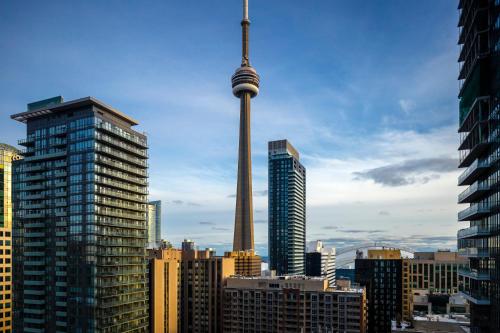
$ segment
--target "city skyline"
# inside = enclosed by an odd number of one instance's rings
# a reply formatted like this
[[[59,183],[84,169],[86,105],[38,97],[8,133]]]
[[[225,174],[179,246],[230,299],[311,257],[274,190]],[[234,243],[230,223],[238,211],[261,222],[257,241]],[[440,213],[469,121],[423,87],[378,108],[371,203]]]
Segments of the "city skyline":
[[[311,7],[293,1],[286,7],[254,0],[251,9],[256,24],[252,25],[252,60],[265,80],[264,92],[254,103],[253,132],[255,231],[256,249],[265,256],[267,250],[267,141],[288,138],[300,149],[308,174],[307,229],[308,241],[323,239],[328,246],[340,247],[366,240],[387,240],[420,249],[455,246],[457,226],[457,170],[456,26],[457,14],[455,1],[425,1],[413,4],[352,2],[347,3],[322,1]],[[240,25],[233,19],[241,14],[240,1],[226,1],[213,4],[164,4],[154,1],[150,6],[88,3],[68,5],[56,1],[50,4],[6,4],[0,13],[0,40],[5,41],[5,51],[0,54],[0,67],[5,79],[0,81],[0,131],[4,142],[14,144],[23,136],[23,127],[8,118],[10,114],[24,111],[26,103],[61,94],[68,100],[92,94],[138,119],[150,138],[151,152],[151,200],[164,200],[167,238],[177,245],[185,237],[193,238],[200,246],[213,246],[219,250],[231,248],[234,218],[238,113],[234,99],[228,92],[234,62],[239,56]],[[61,21],[56,23],[46,14],[57,9]],[[427,235],[422,229],[433,226]]]

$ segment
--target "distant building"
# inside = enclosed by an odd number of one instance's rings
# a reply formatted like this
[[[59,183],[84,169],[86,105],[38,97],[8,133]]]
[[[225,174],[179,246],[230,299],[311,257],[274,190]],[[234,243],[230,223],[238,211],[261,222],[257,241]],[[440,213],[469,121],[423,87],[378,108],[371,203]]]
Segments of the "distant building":
[[[253,251],[233,251],[225,253],[225,257],[232,258],[235,260],[235,274],[241,276],[260,276],[261,274],[262,261],[260,256],[256,255]]]
[[[13,300],[12,295],[12,220],[13,215],[12,206],[12,183],[13,171],[12,162],[21,158],[17,149],[7,144],[0,144],[0,278],[2,299],[0,301],[0,332],[12,332],[12,314],[13,308],[12,304]]]
[[[414,310],[425,311],[432,308],[432,300],[437,301],[434,303],[439,303],[441,299],[446,299],[445,305],[445,314],[446,312],[446,307],[453,308],[452,304],[448,304],[451,295],[458,293],[459,287],[464,285],[465,281],[464,277],[459,275],[459,272],[465,273],[468,269],[468,260],[464,257],[459,256],[457,252],[452,252],[448,250],[440,250],[436,252],[415,252],[414,258],[408,259],[403,259],[404,275],[408,277],[404,282],[404,286],[408,285],[409,297],[405,302],[405,306],[403,318],[407,320],[411,318]]]
[[[329,282],[330,288],[335,286],[336,273],[335,269],[335,248],[326,249],[321,241],[317,241],[314,246],[310,248],[306,255],[306,275],[309,276],[325,277]]]
[[[459,154],[459,168],[463,169],[457,184],[465,187],[458,197],[458,203],[467,205],[458,214],[458,221],[463,222],[467,221],[467,227],[458,231],[458,252],[470,260],[470,269],[459,274],[469,281],[460,291],[471,304],[471,332],[477,333],[492,332],[500,332],[500,242],[499,237],[500,225],[499,194],[498,177],[500,166],[499,144],[500,140],[499,122],[500,116],[500,0],[458,0],[459,15],[458,22],[459,32],[458,42],[460,49],[458,60],[459,64],[459,122],[458,131],[460,135]]]
[[[180,332],[180,311],[181,267],[182,251],[174,249],[150,249],[148,253],[150,261],[149,267],[150,271],[150,281],[149,286],[150,294],[150,324],[151,332],[156,333],[175,333]]]
[[[235,274],[235,262],[234,258],[222,257],[215,256],[215,251],[211,249],[201,250],[196,250],[193,241],[185,241],[182,245],[181,278],[181,315],[180,320],[181,332],[186,333],[190,332],[217,333],[222,332],[223,289],[227,278]]]
[[[148,222],[148,248],[159,248],[161,244],[161,214],[161,201],[152,201],[148,203],[148,212],[147,216]]]
[[[306,170],[299,160],[299,153],[287,140],[269,141],[268,148],[268,218],[269,262],[269,269],[276,271],[277,275],[305,275],[306,225]]]
[[[328,281],[324,278],[297,276],[283,276],[281,277],[229,277],[224,292],[224,313],[223,317],[224,331],[228,333],[277,332],[327,332],[360,333],[366,332],[366,299],[364,289],[345,289],[337,290],[328,288]]]
[[[335,276],[336,280],[340,278],[349,279],[353,284],[355,281],[355,269],[351,268],[340,268],[336,267],[335,272]]]
[[[13,164],[18,175],[14,187],[14,200],[15,208],[13,235],[13,272],[15,309],[13,331],[21,332],[149,332],[149,313],[147,260],[145,248],[147,243],[147,212],[148,175],[147,170],[148,150],[147,137],[132,128],[139,123],[127,115],[91,97],[68,101],[58,97],[29,104],[27,111],[10,117],[26,125],[26,138],[18,143],[26,147],[23,160]]]
[[[355,281],[366,288],[368,304],[368,333],[384,333],[391,332],[391,320],[403,321],[403,279],[402,260],[400,250],[394,249],[383,249],[381,250],[368,250],[368,257],[362,257],[359,252],[355,261]]]

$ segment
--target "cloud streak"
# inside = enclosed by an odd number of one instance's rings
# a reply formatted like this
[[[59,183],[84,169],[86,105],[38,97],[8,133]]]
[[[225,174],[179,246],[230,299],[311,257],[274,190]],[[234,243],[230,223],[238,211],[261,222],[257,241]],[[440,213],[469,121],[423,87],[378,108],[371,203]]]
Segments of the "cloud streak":
[[[355,180],[370,180],[377,184],[392,187],[402,186],[419,183],[425,184],[440,177],[439,173],[444,173],[456,171],[458,163],[457,159],[446,157],[439,157],[435,158],[428,158],[407,160],[403,162],[384,166],[353,173]],[[432,173],[428,175],[425,174]]]

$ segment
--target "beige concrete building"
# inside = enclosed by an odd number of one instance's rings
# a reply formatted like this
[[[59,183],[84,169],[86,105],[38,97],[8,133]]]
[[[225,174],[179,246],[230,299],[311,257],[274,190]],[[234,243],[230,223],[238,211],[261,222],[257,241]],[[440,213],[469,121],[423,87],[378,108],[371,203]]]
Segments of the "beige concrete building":
[[[248,251],[235,251],[225,252],[225,257],[229,258],[233,258],[235,261],[235,274],[241,276],[261,276],[261,267],[262,261],[260,256],[256,255],[252,249]]]
[[[148,250],[150,261],[150,321],[151,332],[156,333],[175,333],[180,332],[179,323],[180,317],[179,313],[180,303],[180,269],[182,254],[181,250],[173,249],[156,249],[152,250]]]
[[[150,294],[151,332],[156,333],[196,332],[203,333],[215,333],[222,332],[222,289],[228,277],[235,274],[235,259],[231,257],[217,257],[212,249],[197,250],[193,241],[185,240],[182,245],[182,250],[174,249],[153,249],[148,251],[150,262]]]
[[[217,333],[222,331],[223,288],[229,276],[235,275],[235,259],[226,257],[216,257],[213,249],[197,250],[191,244],[187,245],[183,244],[182,258],[181,263],[181,331],[185,333]]]
[[[11,146],[4,144],[0,144],[0,296],[0,332],[12,332],[12,313],[13,309],[12,304],[12,161],[20,158],[17,149]]]
[[[224,332],[341,332],[364,333],[366,329],[366,297],[364,289],[351,289],[337,290],[328,288],[328,279],[319,277],[286,276],[282,277],[229,277],[224,291]]]
[[[427,300],[429,294],[439,294],[454,295],[458,293],[459,285],[464,283],[464,279],[458,273],[462,270],[466,270],[468,266],[468,261],[466,258],[459,256],[457,252],[453,252],[446,250],[439,250],[436,252],[416,252],[413,259],[403,259],[403,320],[410,320],[415,309],[415,305],[420,305],[424,307],[430,306]],[[422,303],[423,296],[425,296],[425,304]]]

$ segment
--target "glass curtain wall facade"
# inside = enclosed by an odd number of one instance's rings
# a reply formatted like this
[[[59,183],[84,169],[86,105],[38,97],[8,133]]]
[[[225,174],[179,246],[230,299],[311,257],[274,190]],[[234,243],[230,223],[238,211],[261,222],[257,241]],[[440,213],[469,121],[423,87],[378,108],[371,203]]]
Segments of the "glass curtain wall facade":
[[[11,117],[27,124],[27,137],[18,144],[25,145],[24,159],[15,165],[16,176],[15,185],[14,259],[15,331],[24,332],[148,332],[148,288],[146,251],[147,233],[146,211],[148,189],[147,176],[147,138],[130,128],[137,123],[129,117],[91,97],[67,102],[60,101],[46,105],[39,103],[28,105],[28,111]]]
[[[305,274],[306,203],[306,171],[304,167],[299,161],[299,155],[296,149],[286,140],[269,142],[268,165],[268,222],[269,228],[268,232],[269,250],[269,270],[275,270],[278,275],[292,275]]]
[[[158,248],[161,243],[161,201],[151,201],[148,205],[148,215],[147,213],[148,221],[148,248]]]
[[[458,202],[469,206],[458,213],[458,221],[468,221],[469,227],[458,231],[458,246],[460,254],[469,258],[471,270],[461,273],[466,281],[461,291],[471,304],[471,332],[500,332],[500,172],[500,130],[499,126],[500,116],[500,0],[459,0],[459,44],[461,48],[458,60],[460,64],[459,79],[460,83],[459,98],[459,131],[460,135],[459,156],[459,167],[464,169],[458,180],[458,184],[467,187],[458,197]]]
[[[0,332],[12,332],[12,313],[13,309],[12,302],[12,161],[19,159],[18,150],[11,146],[4,144],[0,144],[0,296]]]

